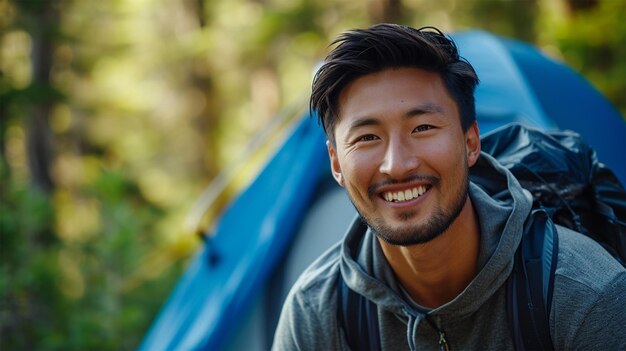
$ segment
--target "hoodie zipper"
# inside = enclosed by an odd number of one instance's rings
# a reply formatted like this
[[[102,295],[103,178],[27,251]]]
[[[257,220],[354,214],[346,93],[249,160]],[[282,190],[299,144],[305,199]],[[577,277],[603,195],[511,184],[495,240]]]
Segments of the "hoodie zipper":
[[[448,351],[450,350],[448,344],[445,333],[442,329],[438,328],[436,324],[433,322],[428,314],[427,315],[426,313],[425,318],[428,323],[439,335],[439,350],[442,351]]]
[[[439,337],[440,335],[439,344],[439,350],[442,351],[449,351],[449,349],[447,341],[445,337],[445,333],[443,331],[439,331]]]

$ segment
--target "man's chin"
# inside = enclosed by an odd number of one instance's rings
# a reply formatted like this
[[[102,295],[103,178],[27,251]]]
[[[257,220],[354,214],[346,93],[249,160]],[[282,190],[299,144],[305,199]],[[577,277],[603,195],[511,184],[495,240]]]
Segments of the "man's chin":
[[[404,225],[390,225],[380,220],[376,220],[372,223],[366,220],[377,236],[389,244],[397,246],[409,246],[427,243],[440,235],[444,231],[434,229],[427,225],[417,226],[407,223]]]
[[[382,230],[374,228],[374,231],[379,238],[388,243],[395,246],[410,246],[424,244],[429,242],[437,237],[444,232],[423,232],[419,233],[415,231],[411,231],[410,233],[407,233],[400,231],[387,230],[383,229]]]
[[[431,215],[429,219],[417,225],[414,217],[416,213],[411,213],[412,220],[399,220],[396,225],[392,225],[380,218],[372,220],[366,219],[368,224],[381,239],[390,244],[398,246],[410,246],[428,243],[445,232],[458,216],[460,212],[457,210],[448,215],[441,210],[437,210]]]

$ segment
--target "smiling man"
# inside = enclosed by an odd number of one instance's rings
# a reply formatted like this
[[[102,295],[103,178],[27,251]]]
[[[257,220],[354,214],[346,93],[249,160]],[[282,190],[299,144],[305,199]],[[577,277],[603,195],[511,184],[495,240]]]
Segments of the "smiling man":
[[[418,29],[382,23],[367,29],[350,31],[340,36],[314,79],[310,106],[317,112],[328,137],[327,145],[333,177],[347,192],[359,214],[343,241],[328,251],[306,270],[292,289],[284,306],[274,340],[275,350],[342,350],[351,348],[411,349],[512,349],[515,345],[507,317],[506,282],[514,266],[514,256],[521,239],[525,222],[530,218],[533,197],[522,188],[512,174],[491,157],[482,153],[474,109],[474,92],[478,79],[471,65],[460,57],[453,42],[434,28]],[[557,349],[626,348],[626,338],[618,336],[626,329],[626,270],[590,239],[562,227],[557,227],[560,243],[549,326],[552,345]],[[339,311],[346,308],[340,287],[342,283],[374,307],[368,319],[377,321],[367,336],[376,335],[377,345],[368,344],[369,339],[347,336]],[[347,320],[348,324],[372,324],[364,320]]]

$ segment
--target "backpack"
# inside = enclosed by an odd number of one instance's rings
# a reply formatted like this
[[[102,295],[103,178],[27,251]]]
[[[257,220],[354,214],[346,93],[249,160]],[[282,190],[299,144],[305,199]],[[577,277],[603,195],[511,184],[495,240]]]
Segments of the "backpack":
[[[558,250],[557,224],[571,229],[588,236],[600,244],[620,263],[626,268],[626,191],[612,171],[599,162],[595,152],[578,134],[569,131],[559,132],[546,132],[512,123],[484,136],[481,141],[482,150],[491,155],[512,172],[522,186],[533,194],[533,207],[519,246],[515,254],[513,270],[506,284],[507,313],[515,350],[553,350],[549,327],[549,319]],[[381,348],[376,305],[348,287],[340,274],[338,284],[339,307],[338,320],[344,331],[348,343],[353,350],[377,350]],[[447,350],[445,332],[426,319],[440,335],[439,345],[441,350]]]

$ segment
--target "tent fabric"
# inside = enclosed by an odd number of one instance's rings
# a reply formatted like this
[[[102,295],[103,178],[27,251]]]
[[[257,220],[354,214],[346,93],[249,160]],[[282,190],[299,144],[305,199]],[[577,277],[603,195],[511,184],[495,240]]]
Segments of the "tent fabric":
[[[487,132],[509,122],[517,122],[548,130],[571,130],[580,134],[584,139],[597,153],[600,160],[613,170],[622,183],[626,183],[626,124],[623,117],[615,107],[580,75],[562,63],[555,61],[528,44],[495,36],[483,31],[467,31],[453,36],[462,56],[474,66],[481,81],[476,92],[476,108],[481,132]]]

